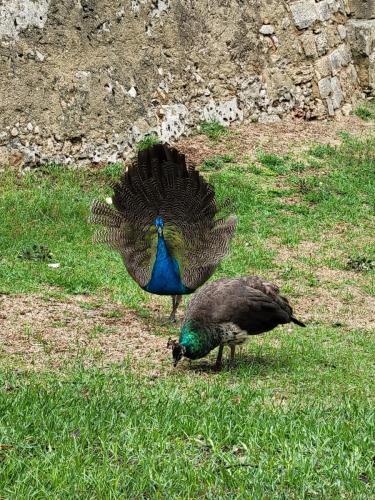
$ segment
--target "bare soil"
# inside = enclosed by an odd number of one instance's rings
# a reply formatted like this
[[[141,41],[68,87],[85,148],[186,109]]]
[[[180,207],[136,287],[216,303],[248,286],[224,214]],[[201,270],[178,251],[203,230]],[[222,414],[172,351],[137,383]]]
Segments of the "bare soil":
[[[340,141],[339,133],[345,131],[355,135],[367,135],[373,128],[372,122],[366,122],[355,116],[343,117],[339,120],[309,121],[287,119],[280,122],[269,124],[250,123],[241,126],[227,136],[221,137],[220,143],[216,143],[205,136],[191,136],[179,141],[178,146],[187,156],[190,163],[195,166],[200,164],[206,159],[215,155],[228,154],[228,150],[235,155],[237,161],[241,161],[245,156],[255,160],[257,151],[263,150],[269,153],[284,154],[306,150],[314,143],[320,143],[334,145],[338,145]]]
[[[146,360],[148,369],[156,369],[164,363],[171,366],[170,352],[166,347],[167,342],[165,338],[150,334],[150,327],[132,312],[119,305],[106,301],[95,302],[95,298],[89,298],[85,296],[73,296],[63,300],[30,294],[32,295],[0,295],[0,360],[11,366],[40,369],[62,368],[69,363],[80,362],[86,365],[99,364],[104,366],[110,363],[127,363],[139,365]]]

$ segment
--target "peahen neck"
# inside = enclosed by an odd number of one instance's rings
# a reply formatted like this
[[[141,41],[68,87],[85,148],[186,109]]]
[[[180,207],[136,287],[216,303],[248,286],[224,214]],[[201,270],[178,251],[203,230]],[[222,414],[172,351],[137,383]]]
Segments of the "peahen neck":
[[[170,255],[170,254],[162,232],[158,234],[157,248],[155,260],[150,281],[145,288],[145,290],[151,293],[162,295],[177,295],[190,293],[189,289],[182,284],[180,273],[180,269],[177,260]]]
[[[182,327],[180,334],[179,343],[186,347],[186,351],[185,356],[191,359],[197,359],[203,357],[220,344],[220,334],[216,330],[202,324],[194,323],[187,321]]]

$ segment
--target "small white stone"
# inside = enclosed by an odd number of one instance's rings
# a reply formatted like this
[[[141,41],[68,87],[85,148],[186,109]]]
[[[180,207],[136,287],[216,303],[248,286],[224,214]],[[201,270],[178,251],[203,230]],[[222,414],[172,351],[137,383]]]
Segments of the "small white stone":
[[[127,93],[128,93],[129,96],[135,98],[137,96],[137,92],[134,86],[132,86]]]
[[[111,197],[107,197],[105,200],[107,204],[112,205],[113,203],[112,199]]]
[[[337,29],[340,37],[343,41],[346,37],[347,33],[346,27],[343,25],[338,25]]]
[[[34,128],[34,134],[39,134],[40,132],[40,128],[37,124]]]
[[[352,110],[353,109],[351,104],[350,103],[346,103],[342,108],[342,112],[344,116],[349,116],[351,114]]]
[[[37,50],[35,52],[35,57],[37,61],[42,62],[45,60],[45,57],[42,53]]]
[[[47,265],[49,266],[47,267],[54,269],[56,269],[60,267],[60,263],[51,263]]]
[[[271,25],[264,25],[260,28],[259,32],[263,35],[272,35],[274,32],[274,27]]]
[[[15,127],[14,126],[11,130],[11,136],[13,137],[17,137],[19,132],[17,128]]]
[[[33,130],[33,126],[31,122],[29,122],[26,127],[29,132],[32,132]]]

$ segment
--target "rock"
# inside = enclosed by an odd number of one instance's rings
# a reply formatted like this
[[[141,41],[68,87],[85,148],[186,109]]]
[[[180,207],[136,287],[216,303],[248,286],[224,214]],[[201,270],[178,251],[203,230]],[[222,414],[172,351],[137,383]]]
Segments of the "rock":
[[[264,25],[260,28],[259,32],[263,35],[272,35],[274,32],[274,27],[271,25]]]
[[[12,137],[17,137],[19,133],[18,129],[15,127],[14,126],[11,130],[11,132],[10,132]]]
[[[318,79],[324,78],[325,77],[331,74],[331,66],[329,58],[325,56],[316,61],[315,66],[315,72]]]
[[[31,122],[29,122],[26,127],[26,129],[30,132],[34,131],[33,130],[33,126]]]
[[[331,96],[333,108],[336,109],[340,108],[343,99],[343,95],[340,82],[338,77],[334,76],[331,80],[331,84],[332,94]]]
[[[282,119],[278,116],[279,115],[262,113],[259,118],[259,123],[266,124],[280,122],[281,120]]]
[[[291,4],[290,7],[294,21],[297,27],[301,29],[307,28],[315,22],[319,17],[319,15],[314,0],[301,0]]]
[[[327,77],[322,79],[318,82],[319,93],[320,91],[320,96],[323,98],[327,98],[331,93],[331,78]]]
[[[375,20],[359,20],[353,19],[348,21],[347,26],[348,32],[348,36],[353,53],[354,56],[370,56],[375,50]]]
[[[330,65],[331,65],[333,75],[337,75],[340,71],[343,66],[347,66],[351,60],[351,55],[345,45],[342,45],[329,54]]]
[[[329,5],[327,1],[325,0],[323,0],[317,4],[317,9],[320,21],[326,21],[331,18],[331,13]]]
[[[327,103],[328,113],[330,116],[334,116],[335,114],[334,108],[332,102],[333,101],[329,98],[327,98],[326,101]]]
[[[137,95],[137,91],[135,87],[133,86],[127,91],[129,92],[127,92],[130,97],[135,98]]]
[[[344,116],[349,116],[352,112],[353,109],[351,104],[349,103],[347,103],[343,105],[341,109]]]
[[[45,60],[45,56],[40,52],[37,49],[35,52],[35,59],[39,62],[43,62]]]
[[[343,25],[338,25],[337,28],[338,33],[341,39],[343,40],[345,39],[347,35],[347,31],[345,26]]]
[[[320,56],[321,56],[327,53],[328,49],[328,42],[326,34],[323,32],[319,33],[321,34],[316,35],[315,39],[317,51]]]
[[[315,38],[313,34],[311,33],[305,33],[300,37],[304,52],[307,57],[317,57],[318,54],[315,42]]]
[[[354,18],[361,19],[375,19],[375,0],[348,0],[350,12],[351,12]]]

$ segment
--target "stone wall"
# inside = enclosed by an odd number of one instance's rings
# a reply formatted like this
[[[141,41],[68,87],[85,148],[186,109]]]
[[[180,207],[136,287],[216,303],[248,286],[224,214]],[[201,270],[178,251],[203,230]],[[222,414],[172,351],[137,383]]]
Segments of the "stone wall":
[[[355,10],[360,16],[365,2],[374,11],[374,1],[314,0],[283,1],[274,0],[0,0],[0,164],[34,164],[50,161],[65,163],[117,161],[127,156],[136,142],[146,134],[154,131],[166,142],[192,130],[203,120],[215,119],[225,124],[246,120],[266,122],[277,121],[288,114],[309,120],[348,114],[362,90],[355,63],[367,89],[374,79],[365,68],[373,54],[373,40],[364,49],[362,32],[352,20],[348,29],[348,18]]]
[[[347,23],[349,39],[354,61],[357,68],[358,74],[363,90],[369,94],[373,94],[375,87],[375,0],[350,0],[347,7],[348,11],[351,16]]]

